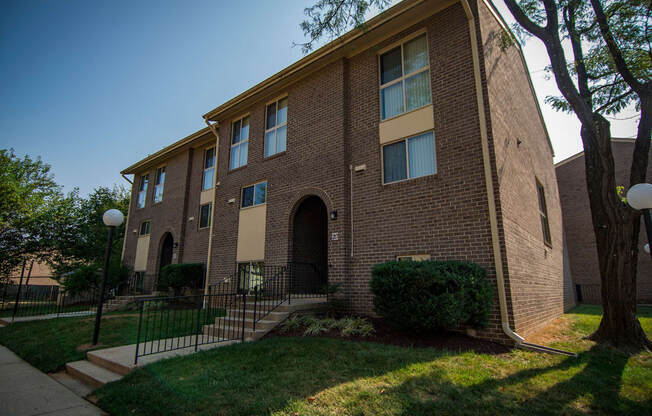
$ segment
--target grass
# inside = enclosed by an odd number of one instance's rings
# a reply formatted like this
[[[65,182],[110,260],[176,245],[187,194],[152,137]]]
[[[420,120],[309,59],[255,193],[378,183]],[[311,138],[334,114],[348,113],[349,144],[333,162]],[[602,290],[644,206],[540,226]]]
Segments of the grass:
[[[154,363],[96,391],[100,406],[113,415],[139,414],[145,415],[374,415],[491,414],[648,414],[652,404],[652,353],[642,353],[629,357],[582,339],[597,327],[600,317],[600,307],[580,306],[536,336],[551,346],[578,352],[578,357],[550,355],[520,350],[498,355],[448,352],[425,348],[421,349],[323,338],[271,338],[258,342],[230,346]],[[652,335],[652,307],[639,310],[640,321],[647,333]]]
[[[95,316],[63,318],[16,323],[0,329],[0,343],[40,370],[47,373],[62,370],[67,362],[85,359],[87,351],[137,343],[138,336],[138,312],[129,313],[110,313],[103,316],[100,334],[97,346],[90,348],[94,328]],[[174,312],[167,316],[177,324],[166,324],[165,315],[156,310],[144,316],[140,340],[151,339],[160,332],[165,338],[190,334],[196,327],[196,314],[194,309],[186,309]],[[209,317],[203,312],[201,318],[207,324],[224,310],[212,309]]]

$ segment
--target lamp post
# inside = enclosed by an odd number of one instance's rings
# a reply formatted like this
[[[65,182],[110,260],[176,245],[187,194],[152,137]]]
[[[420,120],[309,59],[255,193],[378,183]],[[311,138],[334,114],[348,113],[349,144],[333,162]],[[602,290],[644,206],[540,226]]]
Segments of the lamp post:
[[[647,249],[643,249],[648,253],[650,253],[650,246],[652,246],[652,184],[646,183],[642,183],[632,186],[627,193],[627,203],[633,208],[642,211],[648,240]]]
[[[122,224],[124,217],[120,211],[116,209],[108,209],[103,215],[103,222],[108,228],[108,239],[105,253],[104,266],[102,273],[99,301],[97,308],[95,324],[92,345],[96,345],[98,341],[100,326],[103,305],[104,299],[104,295],[108,273],[109,263],[114,229]]]

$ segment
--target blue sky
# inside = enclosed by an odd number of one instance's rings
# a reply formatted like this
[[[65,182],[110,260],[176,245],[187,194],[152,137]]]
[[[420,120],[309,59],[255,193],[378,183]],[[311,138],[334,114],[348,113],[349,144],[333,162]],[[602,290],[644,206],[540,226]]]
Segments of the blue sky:
[[[253,1],[242,2],[197,0],[189,1],[160,0],[156,1],[4,0],[0,17],[0,148],[13,147],[18,155],[39,155],[51,165],[57,181],[68,191],[77,186],[85,195],[98,185],[126,184],[119,174],[120,169],[205,126],[201,115],[302,57],[301,49],[291,45],[304,40],[298,24],[303,20],[303,9],[315,0]],[[545,51],[535,39],[525,46],[525,53],[556,153],[556,161],[580,151],[579,125],[573,117],[557,113],[542,104],[546,95],[558,93],[553,82],[541,70],[548,63]],[[614,136],[633,136],[637,120],[611,120]],[[501,1],[497,5],[505,17],[510,17]]]

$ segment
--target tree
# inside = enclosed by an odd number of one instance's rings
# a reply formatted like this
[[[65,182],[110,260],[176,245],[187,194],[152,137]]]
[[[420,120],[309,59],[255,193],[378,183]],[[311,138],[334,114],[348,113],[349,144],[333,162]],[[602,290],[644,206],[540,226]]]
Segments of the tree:
[[[629,186],[646,181],[652,123],[652,61],[650,17],[652,2],[639,0],[505,0],[521,31],[539,39],[545,46],[551,62],[549,70],[553,74],[562,97],[547,97],[546,101],[558,110],[573,112],[581,123],[580,133],[584,147],[587,188],[598,255],[604,313],[599,328],[591,337],[595,341],[625,349],[652,349],[652,344],[644,334],[636,315],[636,274],[641,213],[632,209],[618,196],[611,142],[610,126],[604,114],[616,114],[629,105],[633,105],[640,113],[640,117],[630,173]],[[320,0],[312,7],[304,10],[309,19],[300,24],[309,40],[303,45],[306,52],[323,35],[336,36],[349,27],[363,25],[364,12],[371,6],[383,8],[387,3],[373,0]],[[572,61],[567,62],[566,47],[570,50]],[[507,33],[508,40],[513,42],[513,36]]]
[[[41,257],[46,250],[46,245],[43,236],[45,230],[41,225],[44,219],[48,217],[48,211],[61,195],[60,187],[54,182],[53,176],[50,172],[50,166],[42,162],[40,158],[34,160],[28,156],[21,158],[16,156],[13,149],[0,149],[0,275],[6,276],[17,267],[29,258]]]

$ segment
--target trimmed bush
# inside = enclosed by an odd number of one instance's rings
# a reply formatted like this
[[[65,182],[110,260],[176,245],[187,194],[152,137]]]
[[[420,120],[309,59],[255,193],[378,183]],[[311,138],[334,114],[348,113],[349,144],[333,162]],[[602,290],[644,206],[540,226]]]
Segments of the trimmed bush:
[[[386,320],[396,326],[424,332],[445,329],[455,329],[463,325],[478,327],[486,327],[493,300],[493,288],[491,283],[486,277],[486,271],[475,263],[456,261],[392,261],[376,265],[372,270],[372,278],[370,283],[375,311]]]
[[[93,264],[80,267],[62,277],[61,282],[68,294],[77,296],[92,290],[99,290],[101,283],[102,269],[96,265]],[[116,288],[128,280],[131,270],[128,266],[115,262],[109,266],[106,286],[107,290]]]
[[[180,296],[185,288],[194,289],[201,288],[204,282],[204,277],[205,271],[203,263],[183,263],[179,264],[170,264],[161,268],[160,275],[157,286],[158,290],[173,290],[175,296]]]

